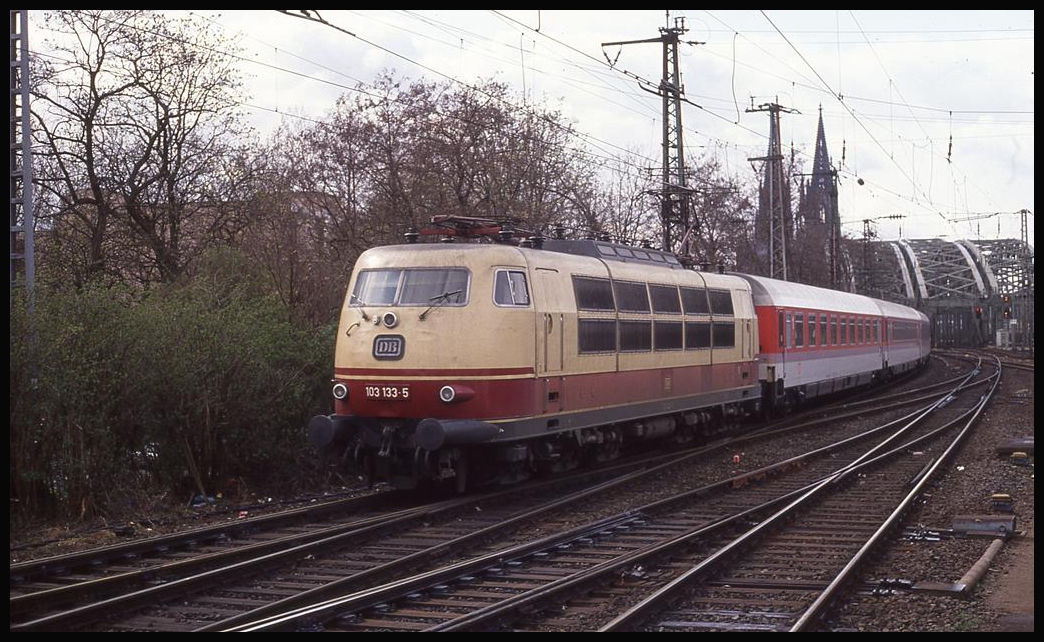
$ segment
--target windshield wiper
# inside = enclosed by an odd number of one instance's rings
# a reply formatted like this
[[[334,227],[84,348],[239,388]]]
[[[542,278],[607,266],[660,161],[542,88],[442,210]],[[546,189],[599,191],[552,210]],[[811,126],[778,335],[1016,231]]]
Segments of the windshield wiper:
[[[429,299],[432,303],[425,311],[420,314],[420,320],[424,320],[427,314],[434,308],[440,306],[451,296],[462,293],[462,289],[458,289],[453,291],[448,291]]]
[[[359,308],[362,318],[366,321],[370,321],[370,319],[364,310],[362,308],[363,302],[354,292],[350,294],[350,300],[355,299],[358,303],[360,307]]]

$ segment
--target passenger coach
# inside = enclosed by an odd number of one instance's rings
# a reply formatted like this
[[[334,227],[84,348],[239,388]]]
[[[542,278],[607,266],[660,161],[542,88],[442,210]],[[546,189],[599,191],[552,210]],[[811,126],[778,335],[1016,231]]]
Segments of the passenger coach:
[[[911,308],[859,295],[757,276],[742,275],[751,284],[753,299],[759,321],[759,378],[763,383],[764,403],[778,410],[802,400],[884,379],[924,363],[930,350],[930,328],[927,316]]]

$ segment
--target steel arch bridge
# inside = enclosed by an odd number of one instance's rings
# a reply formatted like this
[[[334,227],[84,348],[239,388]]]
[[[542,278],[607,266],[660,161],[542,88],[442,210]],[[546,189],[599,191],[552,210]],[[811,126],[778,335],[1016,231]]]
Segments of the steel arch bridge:
[[[934,346],[977,346],[995,343],[1033,348],[1033,299],[1034,283],[1032,247],[1018,239],[984,240],[947,240],[936,238],[872,242],[866,247],[857,285],[861,293],[918,308],[932,319]]]

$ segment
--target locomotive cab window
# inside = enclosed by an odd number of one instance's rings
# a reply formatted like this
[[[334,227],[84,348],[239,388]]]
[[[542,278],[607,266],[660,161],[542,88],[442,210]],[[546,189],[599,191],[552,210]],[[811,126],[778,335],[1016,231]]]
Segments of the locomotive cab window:
[[[447,306],[464,306],[468,301],[469,274],[467,270],[462,268],[441,268],[437,269],[423,268],[409,269],[379,269],[362,271],[358,277],[350,299],[352,305],[377,305],[426,306],[435,303]]]
[[[499,306],[507,306],[528,307],[530,302],[525,272],[516,270],[497,270],[495,275],[494,294],[494,303]]]

